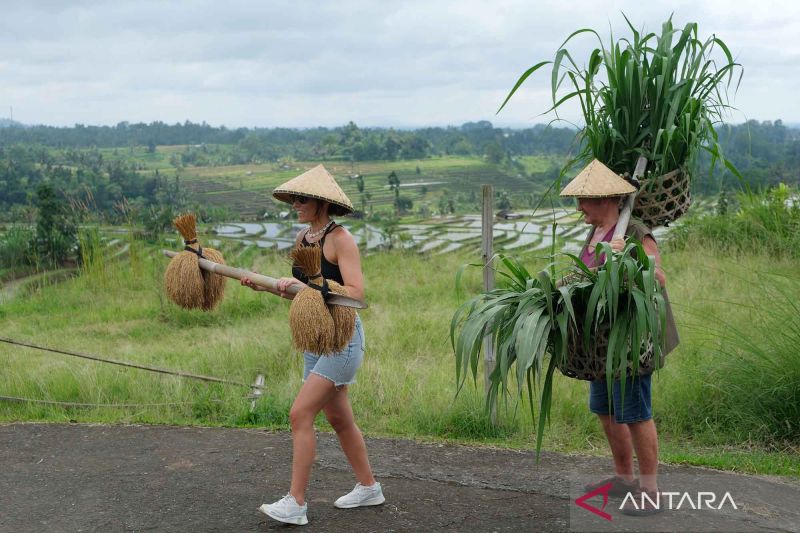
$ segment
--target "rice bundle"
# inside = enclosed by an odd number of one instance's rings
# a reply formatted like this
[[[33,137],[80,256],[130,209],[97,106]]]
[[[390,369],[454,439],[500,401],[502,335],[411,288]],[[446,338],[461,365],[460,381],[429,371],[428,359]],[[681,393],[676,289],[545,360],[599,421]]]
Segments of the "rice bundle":
[[[333,318],[328,310],[321,292],[315,289],[308,287],[296,294],[291,305],[289,315],[289,322],[295,347],[300,350],[309,352],[319,355],[325,355],[333,352],[333,341],[335,334],[335,328]]]
[[[331,311],[326,303],[322,294],[319,290],[310,287],[300,291],[295,297],[290,308],[289,317],[290,326],[295,346],[300,350],[322,355],[331,354],[339,351],[345,346],[340,346],[341,340],[341,335],[337,335],[338,329]],[[311,284],[322,285],[324,281],[321,275],[321,248],[318,246],[300,247],[291,250],[290,256],[293,261],[305,274]],[[331,290],[333,281],[328,283]],[[342,290],[341,286],[335,284]]]
[[[209,248],[201,248],[197,240],[196,225],[196,217],[192,214],[185,214],[174,219],[173,223],[183,237],[187,249],[181,252],[172,258],[165,272],[164,280],[166,293],[170,299],[182,308],[212,310],[223,298],[226,279],[222,276],[200,269],[198,252],[204,257],[217,263],[224,264],[223,256],[219,251]]]
[[[354,332],[356,320],[356,311],[354,308],[340,305],[329,305],[328,307],[334,323],[333,353],[341,351],[349,344]],[[329,280],[328,283],[330,292],[339,295],[349,296],[349,291],[343,286],[334,281]]]
[[[205,302],[204,289],[204,280],[198,262],[198,257],[194,252],[183,251],[170,260],[164,275],[165,290],[169,298],[179,306],[185,309],[202,308]]]

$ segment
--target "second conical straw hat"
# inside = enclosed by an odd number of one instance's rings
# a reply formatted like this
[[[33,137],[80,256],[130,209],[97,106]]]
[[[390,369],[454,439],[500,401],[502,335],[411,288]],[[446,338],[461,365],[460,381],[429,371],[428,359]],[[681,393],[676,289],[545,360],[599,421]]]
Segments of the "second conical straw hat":
[[[331,174],[320,164],[315,167],[277,187],[273,192],[273,196],[281,202],[292,203],[291,195],[297,195],[319,199],[344,208],[350,212],[354,209],[352,203]]]
[[[559,194],[563,197],[572,197],[595,198],[626,195],[636,191],[635,187],[595,158],[591,163],[584,168]]]

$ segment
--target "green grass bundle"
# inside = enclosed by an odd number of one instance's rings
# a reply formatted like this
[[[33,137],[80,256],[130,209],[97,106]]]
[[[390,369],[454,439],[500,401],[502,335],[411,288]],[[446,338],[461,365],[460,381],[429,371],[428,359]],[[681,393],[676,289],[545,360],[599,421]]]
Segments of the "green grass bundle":
[[[614,253],[608,243],[598,243],[596,254],[606,254],[607,262],[597,270],[590,269],[576,256],[568,255],[579,275],[567,279],[565,283],[557,283],[552,273],[544,270],[534,277],[515,259],[500,255],[499,259],[505,270],[498,270],[502,286],[470,299],[458,309],[451,320],[450,335],[456,359],[456,378],[459,391],[470,373],[476,381],[484,337],[490,336],[494,347],[496,360],[486,400],[487,410],[507,396],[513,386],[520,396],[527,390],[533,417],[535,402],[539,405],[537,452],[541,446],[544,425],[549,415],[552,399],[553,377],[557,368],[567,373],[576,358],[592,352],[591,345],[598,333],[606,328],[608,344],[601,363],[610,393],[613,378],[627,372],[638,373],[641,355],[651,350],[657,362],[661,357],[661,340],[666,322],[665,302],[655,277],[655,260],[646,254],[640,243],[630,242],[621,253]]]
[[[671,17],[662,24],[661,34],[638,32],[626,17],[630,35],[617,40],[611,35],[607,45],[595,30],[584,28],[573,32],[559,48],[553,60],[540,62],[529,69],[519,78],[500,109],[533,73],[547,65],[552,65],[551,78],[552,109],[557,115],[560,106],[579,103],[584,123],[578,135],[582,150],[563,169],[584,165],[596,158],[617,173],[624,174],[632,171],[640,154],[648,159],[647,172],[642,180],[641,208],[636,215],[652,226],[670,221],[685,213],[689,205],[689,168],[703,148],[712,154],[712,169],[719,158],[735,175],[740,174],[722,155],[715,128],[729,108],[728,91],[741,81],[742,66],[735,62],[727,45],[716,36],[701,40],[696,23],[687,23],[682,29],[674,28]],[[591,34],[598,42],[585,63],[578,62],[567,47],[576,37]],[[657,206],[671,203],[670,209],[659,210]],[[678,173],[668,178],[661,177],[673,171]]]

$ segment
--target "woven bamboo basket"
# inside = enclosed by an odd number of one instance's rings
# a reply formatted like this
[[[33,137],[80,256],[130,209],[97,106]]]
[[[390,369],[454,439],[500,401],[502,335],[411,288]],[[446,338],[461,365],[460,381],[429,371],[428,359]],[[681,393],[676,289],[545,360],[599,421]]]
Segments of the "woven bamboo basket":
[[[606,357],[609,339],[610,327],[606,322],[599,326],[587,351],[584,347],[582,340],[582,325],[569,325],[569,343],[565,360],[559,361],[558,367],[562,374],[571,378],[590,381],[606,379]],[[644,375],[652,373],[656,368],[656,362],[654,355],[653,343],[650,339],[645,346],[637,348],[640,353],[639,360],[638,375]],[[629,376],[633,374],[633,362],[629,361],[625,374]],[[618,371],[614,377],[619,379],[621,372]],[[659,366],[663,366],[663,355]]]
[[[591,381],[606,379],[606,358],[609,340],[610,326],[608,322],[601,323],[591,337],[588,349],[583,346],[583,328],[582,319],[586,310],[576,307],[577,324],[568,323],[568,345],[565,359],[557,361],[557,365],[562,374],[575,379]],[[652,340],[648,340],[647,345],[638,348],[640,353],[638,371],[638,375],[646,375],[656,370]],[[569,272],[562,280],[562,285],[586,279],[582,272]],[[629,358],[626,375],[632,375],[632,362]],[[664,359],[662,354],[659,368],[663,367]],[[621,373],[617,372],[617,379]]]
[[[652,228],[668,224],[675,221],[687,212],[691,205],[690,184],[690,175],[682,169],[677,169],[665,174],[654,178],[642,180],[642,185],[637,194],[633,211],[633,216],[643,221],[645,225]]]

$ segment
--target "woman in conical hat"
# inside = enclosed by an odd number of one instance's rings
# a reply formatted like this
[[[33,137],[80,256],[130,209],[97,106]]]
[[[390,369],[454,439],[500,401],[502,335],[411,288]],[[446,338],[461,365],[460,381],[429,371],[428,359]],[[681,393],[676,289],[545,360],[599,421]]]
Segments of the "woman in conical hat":
[[[260,510],[272,518],[282,522],[301,525],[307,523],[305,494],[315,456],[316,440],[313,422],[318,412],[323,411],[336,433],[345,454],[353,469],[358,482],[354,490],[335,501],[335,507],[346,508],[380,504],[384,502],[381,486],[373,477],[363,437],[354,420],[348,394],[348,386],[353,383],[364,354],[364,334],[360,319],[356,317],[355,329],[348,345],[341,352],[322,355],[304,352],[304,381],[290,411],[293,445],[292,479],[289,493],[275,503],[261,505]],[[343,227],[335,223],[331,217],[352,213],[353,205],[331,175],[321,164],[276,188],[272,194],[277,200],[291,204],[297,213],[299,222],[309,224],[297,234],[296,243],[297,247],[318,245],[322,248],[321,271],[323,279],[335,281],[346,289],[349,296],[360,300],[364,299],[364,286],[358,247],[352,235]],[[275,293],[285,297],[293,297],[284,291],[292,284],[306,284],[309,280],[305,273],[293,266],[293,277],[280,279]],[[242,284],[261,291],[248,279],[243,279]]]
[[[609,404],[607,385],[604,381],[591,381],[590,386],[590,410],[598,415],[611,449],[616,471],[613,477],[585,486],[586,490],[595,490],[611,482],[610,495],[621,496],[637,490],[647,491],[654,499],[658,489],[657,482],[658,446],[656,426],[652,418],[651,397],[651,374],[627,378],[624,401],[621,396],[620,379],[613,384],[612,400]],[[561,191],[561,197],[576,197],[578,211],[583,212],[584,222],[592,226],[580,254],[581,260],[590,268],[599,266],[604,260],[603,256],[595,257],[595,245],[599,242],[609,242],[614,250],[621,251],[626,243],[621,239],[612,240],[620,214],[621,199],[636,190],[634,186],[595,159]],[[667,282],[660,266],[660,256],[652,231],[639,221],[632,219],[625,233],[641,242],[647,254],[656,257],[656,277],[663,288]],[[663,355],[668,353],[678,344],[678,337],[668,300],[664,291],[667,315]],[[640,477],[637,483],[634,477],[633,460],[634,451],[638,460]],[[648,514],[658,509],[629,509],[632,514]]]

